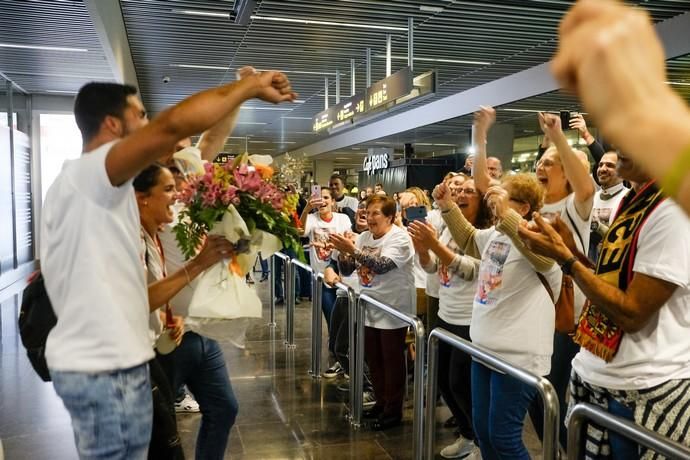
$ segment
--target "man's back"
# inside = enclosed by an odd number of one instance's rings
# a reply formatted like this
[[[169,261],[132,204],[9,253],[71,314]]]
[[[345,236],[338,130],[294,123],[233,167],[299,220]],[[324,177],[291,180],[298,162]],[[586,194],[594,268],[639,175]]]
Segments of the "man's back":
[[[46,355],[50,369],[93,373],[135,367],[154,357],[148,338],[148,300],[144,274],[141,268],[139,238],[139,216],[130,180],[117,188],[111,185],[105,170],[105,156],[114,143],[108,143],[74,161],[68,162],[48,192],[42,213],[41,238],[41,263],[48,293],[59,321],[48,337]]]

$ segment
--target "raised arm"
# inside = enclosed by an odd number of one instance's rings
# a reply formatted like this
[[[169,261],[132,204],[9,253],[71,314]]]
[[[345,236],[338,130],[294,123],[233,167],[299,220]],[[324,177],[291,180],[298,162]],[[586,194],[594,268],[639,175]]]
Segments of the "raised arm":
[[[458,246],[464,253],[480,259],[480,253],[475,241],[475,236],[477,229],[471,225],[464,216],[457,205],[451,199],[450,191],[447,185],[442,183],[436,186],[433,192],[433,196],[441,212],[442,217],[448,227],[452,237]]]
[[[238,106],[216,124],[204,132],[201,136],[196,146],[201,152],[202,159],[211,162],[215,157],[223,148],[228,137],[233,131],[240,113],[240,107]],[[237,72],[237,81],[257,74],[256,70],[250,66],[241,67]]]
[[[492,179],[488,172],[486,147],[487,145],[488,132],[490,128],[494,123],[496,119],[496,112],[492,107],[484,106],[480,106],[480,110],[474,113],[474,138],[473,140],[476,153],[473,165],[473,176],[477,190],[484,194],[491,184]]]
[[[292,90],[289,80],[280,72],[264,72],[240,81],[197,93],[163,112],[147,125],[126,137],[112,147],[107,156],[105,166],[111,184],[118,186],[130,179],[149,164],[174,149],[175,143],[179,140],[204,131],[218,123],[248,99],[256,97],[266,101],[276,103],[295,100],[296,95]]]
[[[559,152],[563,168],[564,173],[572,188],[575,198],[575,206],[579,214],[582,219],[588,219],[592,208],[594,192],[595,192],[594,185],[589,175],[589,168],[584,168],[583,159],[579,158],[568,143],[566,138],[562,130],[560,118],[556,115],[547,113],[539,113],[540,124],[545,132],[553,142]]]

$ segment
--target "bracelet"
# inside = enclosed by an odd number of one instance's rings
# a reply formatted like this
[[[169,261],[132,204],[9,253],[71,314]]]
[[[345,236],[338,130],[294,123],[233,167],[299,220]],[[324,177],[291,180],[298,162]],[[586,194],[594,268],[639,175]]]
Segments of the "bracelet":
[[[680,187],[690,170],[690,146],[687,146],[673,162],[665,176],[661,181],[661,187],[666,195],[674,197],[678,194]]]
[[[190,284],[191,282],[191,280],[189,274],[187,270],[186,265],[183,265],[183,269],[185,273],[187,280],[187,284]]]
[[[574,263],[578,261],[578,257],[573,256],[572,257],[563,262],[560,266],[563,273],[563,274],[567,275],[571,275],[572,273],[572,268],[574,264]]]

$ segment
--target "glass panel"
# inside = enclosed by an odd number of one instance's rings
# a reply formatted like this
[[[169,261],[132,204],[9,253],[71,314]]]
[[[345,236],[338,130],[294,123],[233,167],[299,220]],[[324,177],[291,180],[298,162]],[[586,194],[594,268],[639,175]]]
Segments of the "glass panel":
[[[77,158],[81,155],[82,147],[82,138],[72,114],[40,114],[40,147],[41,169],[42,203],[48,189],[52,184],[62,168],[64,161]]]

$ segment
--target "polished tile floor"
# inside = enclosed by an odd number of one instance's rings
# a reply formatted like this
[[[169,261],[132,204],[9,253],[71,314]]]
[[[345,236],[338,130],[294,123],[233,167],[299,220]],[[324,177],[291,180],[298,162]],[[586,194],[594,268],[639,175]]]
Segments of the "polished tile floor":
[[[240,414],[232,430],[226,458],[239,459],[412,459],[412,444],[411,399],[406,400],[406,415],[402,426],[383,432],[373,432],[366,429],[352,430],[347,420],[347,394],[337,390],[337,384],[345,380],[312,379],[308,372],[310,364],[310,331],[311,303],[303,301],[296,309],[296,349],[287,349],[284,344],[284,307],[278,306],[276,329],[267,327],[268,308],[264,308],[264,319],[240,320],[216,330],[213,336],[221,343],[230,372],[233,387],[240,404]],[[68,415],[50,383],[44,383],[35,375],[28,362],[16,331],[19,296],[9,296],[0,305],[0,438],[4,446],[6,459],[56,460],[77,458]],[[193,458],[196,433],[200,419],[199,413],[178,415],[179,427],[187,458]],[[442,428],[442,423],[449,414],[444,407],[437,410],[437,451],[455,439],[451,430]],[[531,451],[537,459],[540,446],[529,427],[524,435]],[[257,290],[267,306],[268,283],[256,283]],[[243,350],[236,345],[243,342],[242,331],[246,326],[246,339]],[[327,356],[324,350],[323,359],[325,368]]]

